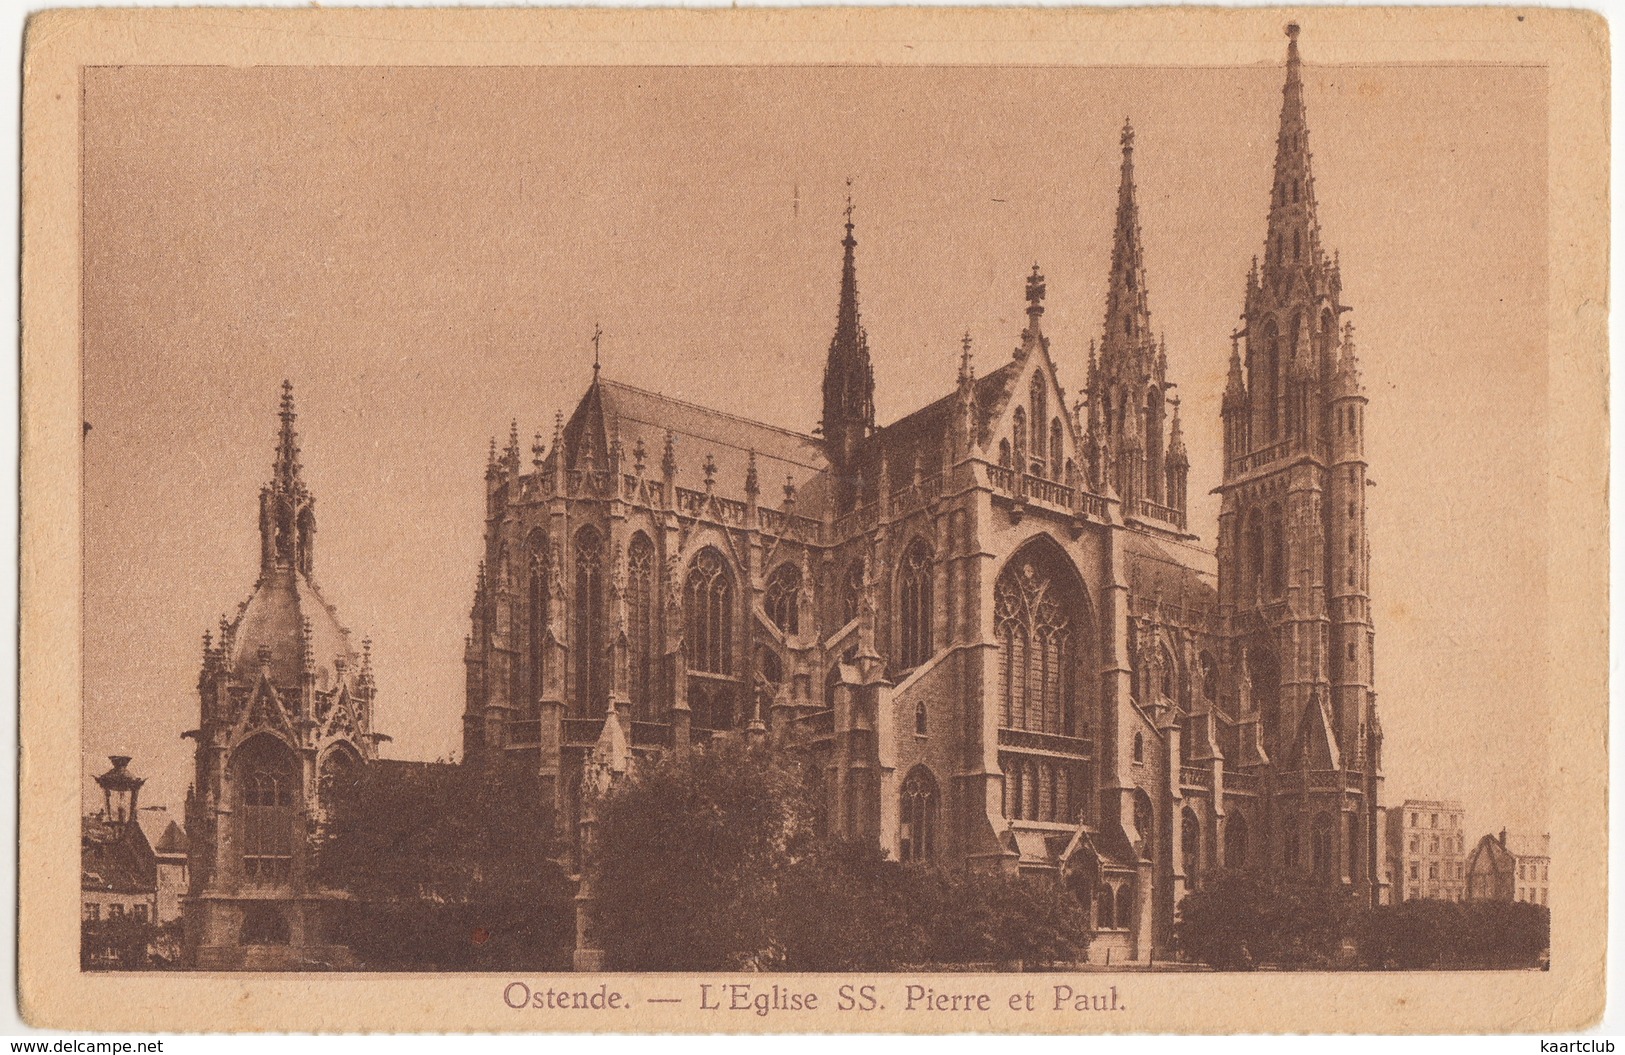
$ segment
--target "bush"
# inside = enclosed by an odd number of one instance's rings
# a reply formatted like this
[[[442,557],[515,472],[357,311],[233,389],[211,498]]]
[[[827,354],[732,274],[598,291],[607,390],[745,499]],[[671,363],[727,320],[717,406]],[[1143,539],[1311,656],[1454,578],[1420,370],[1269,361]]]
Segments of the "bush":
[[[1520,902],[1413,900],[1397,905],[1381,906],[1368,910],[1361,932],[1361,958],[1369,967],[1411,969],[1472,968],[1517,969],[1537,966],[1549,946],[1550,914],[1548,907]]]
[[[1383,969],[1527,968],[1537,965],[1549,944],[1549,912],[1545,907],[1521,903],[1421,900],[1376,907],[1358,904],[1351,894],[1336,888],[1306,884],[1272,883],[1254,873],[1221,873],[1181,902],[1175,929],[1176,941],[1184,958],[1222,969],[1246,969],[1265,963],[1285,968],[1310,969],[1355,966]],[[1342,949],[1352,941],[1356,955],[1345,956]]]
[[[351,785],[334,789],[334,801],[319,835],[319,873],[322,881],[352,895],[336,912],[337,935],[369,968],[407,970],[557,969],[568,965],[574,930],[574,885],[556,858],[550,804],[543,802],[538,781],[530,774],[471,765],[364,766]]]
[[[697,751],[684,763],[672,758],[641,766],[601,802],[592,859],[596,936],[614,968],[640,970],[708,970],[879,971],[925,962],[1070,962],[1082,958],[1089,942],[1087,912],[1064,886],[1005,875],[971,875],[887,860],[878,846],[822,837],[816,830],[817,803],[797,762],[732,741]]]
[[[1344,942],[1354,936],[1359,926],[1359,908],[1351,892],[1318,884],[1271,882],[1255,873],[1228,871],[1214,874],[1201,889],[1186,896],[1180,903],[1174,941],[1185,959],[1227,970],[1248,969],[1263,962],[1289,968],[1328,968],[1341,962]]]

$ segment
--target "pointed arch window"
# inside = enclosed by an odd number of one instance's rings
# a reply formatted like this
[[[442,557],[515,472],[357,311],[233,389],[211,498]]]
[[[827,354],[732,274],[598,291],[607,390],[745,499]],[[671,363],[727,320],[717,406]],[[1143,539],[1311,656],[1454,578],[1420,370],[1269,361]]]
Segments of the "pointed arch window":
[[[800,569],[795,565],[786,561],[772,572],[767,581],[764,600],[767,616],[786,636],[799,633],[799,611],[800,593],[803,585]]]
[[[1001,439],[999,447],[999,463],[1002,468],[1010,468],[1013,466],[1011,445],[1008,439]]]
[[[299,799],[299,771],[291,750],[267,734],[252,739],[237,752],[231,765],[237,793],[236,814],[242,873],[249,882],[262,884],[287,882],[292,876],[296,825],[300,818]]]
[[[1280,379],[1280,346],[1279,333],[1276,323],[1272,320],[1266,324],[1264,332],[1265,361],[1262,391],[1264,435],[1269,442],[1277,437],[1279,426],[1278,416],[1279,410],[1278,402]]]
[[[1147,495],[1153,502],[1161,502],[1163,494],[1163,420],[1164,402],[1162,390],[1153,384],[1146,392],[1144,414],[1146,433],[1146,445],[1145,470]]]
[[[688,666],[691,671],[727,676],[733,675],[732,652],[732,585],[729,573],[721,557],[714,549],[701,550],[693,561],[685,585],[686,640],[688,645]]]
[[[628,547],[627,569],[628,667],[631,700],[634,718],[643,721],[655,721],[658,714],[658,648],[656,640],[655,560],[653,544],[647,536],[638,533]]]
[[[1010,561],[995,585],[995,628],[999,652],[999,689],[1000,725],[1007,728],[1062,735],[1078,735],[1078,688],[1081,660],[1079,642],[1087,639],[1083,624],[1087,619],[1087,603],[1070,576],[1060,577],[1049,554],[1029,552]]]
[[[1035,463],[1043,463],[1047,456],[1045,430],[1045,423],[1049,418],[1047,407],[1047,391],[1043,371],[1035,372],[1032,379],[1030,400],[1031,410],[1033,458]]]
[[[1187,807],[1182,812],[1181,848],[1183,869],[1187,878],[1188,889],[1194,890],[1199,888],[1201,834],[1200,823],[1194,811]]]
[[[926,862],[935,858],[936,816],[939,796],[936,781],[923,766],[916,766],[902,784],[900,819],[900,856],[904,862]]]
[[[1335,835],[1333,822],[1326,813],[1321,813],[1316,816],[1311,829],[1311,868],[1314,878],[1324,880],[1331,878],[1334,861],[1334,843]]]
[[[902,669],[912,669],[925,663],[933,653],[932,629],[933,613],[933,563],[930,549],[923,540],[917,539],[906,549],[900,570],[899,594],[901,621],[899,660]]]
[[[606,658],[603,595],[603,557],[601,535],[592,527],[583,527],[575,538],[574,626],[573,643],[575,674],[575,689],[569,710],[577,717],[599,717],[605,713],[607,699]]]
[[[1050,457],[1050,474],[1052,478],[1059,481],[1063,478],[1063,463],[1064,459],[1063,438],[1063,428],[1061,418],[1057,417],[1051,420],[1049,453]],[[1071,486],[1070,472],[1067,472],[1067,484]],[[1065,461],[1066,466],[1070,466],[1070,461]]]
[[[1268,540],[1269,551],[1268,558],[1268,583],[1270,596],[1278,598],[1284,594],[1286,579],[1286,570],[1284,552],[1284,535],[1280,504],[1272,504],[1269,513]]]

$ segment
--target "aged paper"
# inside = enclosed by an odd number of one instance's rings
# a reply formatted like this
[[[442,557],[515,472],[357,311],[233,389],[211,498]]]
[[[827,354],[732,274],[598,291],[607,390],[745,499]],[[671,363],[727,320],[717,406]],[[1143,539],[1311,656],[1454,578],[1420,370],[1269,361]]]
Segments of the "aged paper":
[[[21,1006],[31,1024],[79,1029],[990,1032],[1541,1032],[1595,1022],[1605,987],[1607,29],[1596,15],[1543,9],[1228,11],[58,11],[28,23],[24,96]]]

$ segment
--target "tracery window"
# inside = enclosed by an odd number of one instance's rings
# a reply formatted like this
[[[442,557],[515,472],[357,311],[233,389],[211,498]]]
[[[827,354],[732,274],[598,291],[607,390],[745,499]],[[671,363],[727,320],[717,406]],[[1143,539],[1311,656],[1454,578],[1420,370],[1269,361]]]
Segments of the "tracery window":
[[[292,754],[284,745],[267,736],[255,737],[239,751],[232,764],[239,797],[238,809],[239,841],[243,874],[252,882],[285,882],[291,877],[294,852],[294,831],[299,811],[296,805],[299,776]]]
[[[689,672],[703,676],[689,678],[689,703],[694,723],[702,728],[727,729],[736,725],[736,686],[729,681],[734,676],[732,581],[720,555],[714,549],[704,549],[694,558],[685,585],[685,639]]]
[[[1063,476],[1063,427],[1059,417],[1052,419],[1050,431],[1050,442],[1049,453],[1051,478],[1061,480]],[[1066,482],[1071,486],[1071,480]]]
[[[800,571],[794,564],[787,562],[782,564],[772,572],[767,581],[765,593],[765,607],[767,616],[784,634],[791,635],[798,633],[800,592],[802,588],[802,579]]]
[[[721,557],[714,550],[705,549],[693,560],[685,586],[686,637],[689,646],[688,665],[690,670],[721,675],[732,675],[732,641],[731,580]]]
[[[634,719],[644,721],[654,721],[658,713],[658,645],[656,641],[655,566],[653,543],[641,533],[634,537],[628,549],[626,592],[628,631],[628,660],[631,700]]]
[[[938,794],[936,782],[925,768],[916,766],[908,775],[901,789],[900,856],[904,862],[920,862],[932,860],[935,853],[935,835]]]
[[[933,569],[930,550],[923,540],[915,540],[905,552],[900,570],[899,598],[901,615],[899,661],[902,669],[912,669],[926,662],[933,653],[932,630],[933,607],[932,582]]]
[[[1076,694],[1080,629],[1073,626],[1073,613],[1085,613],[1081,596],[1051,576],[1036,555],[1031,559],[1014,559],[1001,574],[995,588],[995,625],[1000,657],[1000,724],[1004,727],[1052,734],[1075,735]]]
[[[570,709],[575,717],[598,717],[605,713],[607,701],[606,657],[603,597],[603,560],[601,536],[592,527],[583,527],[575,538],[574,624],[573,645],[575,673],[575,689]]]
[[[318,783],[319,802],[324,813],[330,812],[348,793],[354,786],[360,774],[360,759],[356,751],[345,742],[341,741],[330,748],[322,758]]]
[[[1012,437],[1013,454],[1015,466],[1018,472],[1026,473],[1029,469],[1027,453],[1027,420],[1025,408],[1017,406],[1013,414]]]

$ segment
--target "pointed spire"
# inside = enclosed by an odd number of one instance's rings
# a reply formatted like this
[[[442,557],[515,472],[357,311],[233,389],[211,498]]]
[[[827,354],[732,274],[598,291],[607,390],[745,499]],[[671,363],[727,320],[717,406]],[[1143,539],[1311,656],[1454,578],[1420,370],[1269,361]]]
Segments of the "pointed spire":
[[[1174,396],[1169,399],[1173,410],[1169,436],[1167,444],[1166,461],[1170,467],[1177,466],[1181,467],[1188,466],[1188,456],[1183,437],[1180,413],[1180,397]]]
[[[1150,322],[1136,193],[1133,159],[1135,133],[1126,118],[1121,135],[1122,158],[1104,337],[1101,347],[1102,357],[1116,360],[1150,336]]]
[[[1231,334],[1232,344],[1228,372],[1227,383],[1223,398],[1223,408],[1226,412],[1240,407],[1246,398],[1246,389],[1239,346],[1240,331]]]
[[[532,462],[534,470],[539,473],[542,468],[546,449],[543,443],[541,431],[537,430],[534,435],[531,450],[533,455]]]
[[[296,416],[292,382],[285,379],[283,383],[279,416],[280,426],[273,475],[273,489],[279,492],[295,492],[303,489],[300,471],[298,437],[294,427]]]
[[[855,275],[855,245],[850,192],[847,200],[842,270],[836,328],[829,348],[823,382],[822,431],[829,454],[838,470],[850,463],[858,443],[872,432],[874,427],[873,376],[866,335],[861,325]]]
[[[1298,45],[1299,26],[1294,22],[1285,27],[1289,42],[1278,137],[1265,257],[1265,274],[1272,283],[1280,284],[1288,269],[1321,264],[1318,227],[1315,214],[1314,187],[1302,77],[1302,65]]]
[[[759,496],[760,491],[756,452],[750,449],[748,459],[745,483],[745,492],[748,498],[753,501]]]
[[[669,430],[665,434],[664,448],[662,458],[662,468],[663,476],[669,480],[676,477],[678,470],[675,451],[675,434]]]

